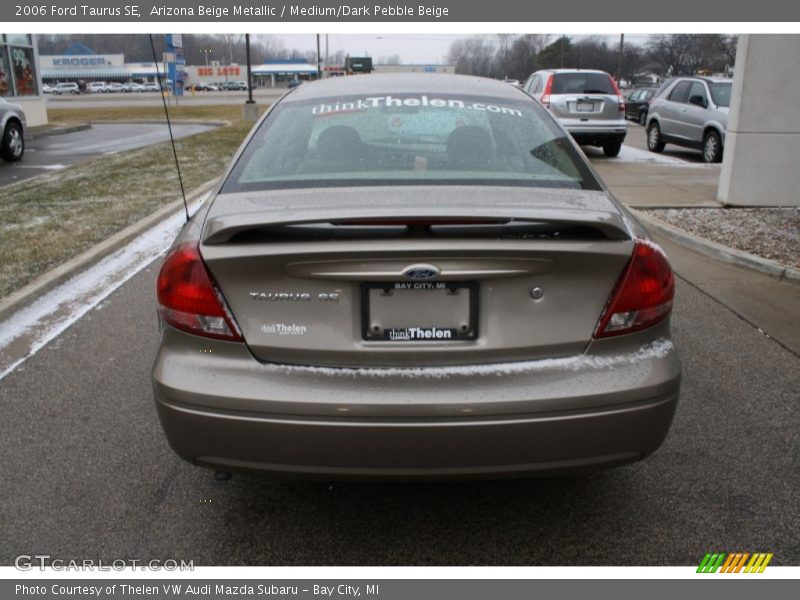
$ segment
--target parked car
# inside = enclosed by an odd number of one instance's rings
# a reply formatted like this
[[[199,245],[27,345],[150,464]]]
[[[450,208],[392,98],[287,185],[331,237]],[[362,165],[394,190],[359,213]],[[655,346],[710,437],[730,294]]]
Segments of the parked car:
[[[13,162],[19,161],[23,158],[25,150],[25,141],[27,124],[25,114],[23,109],[20,105],[11,103],[0,96],[0,130],[2,133],[2,138],[0,141],[0,158],[6,161]]]
[[[303,83],[302,80],[298,79],[299,78],[289,79],[287,85],[288,89],[293,89],[299,86]]]
[[[169,444],[185,460],[222,471],[260,470],[332,477],[452,477],[547,473],[612,466],[642,459],[657,449],[667,434],[678,399],[681,369],[668,327],[675,280],[665,255],[636,220],[604,187],[573,140],[550,112],[520,89],[496,80],[450,75],[397,74],[334,78],[306,84],[279,99],[246,140],[221,186],[185,226],[163,260],[156,284],[162,335],[152,374],[156,407]]]
[[[50,94],[54,93],[55,87],[50,85],[46,83],[43,83],[42,88],[42,93],[46,94]]]
[[[535,72],[526,82],[523,89],[532,95],[551,111],[579,144],[602,147],[606,156],[613,157],[618,155],[627,132],[627,123],[625,117],[625,103],[613,78],[607,72],[592,70],[566,69],[552,69]]]
[[[152,82],[148,82],[144,84],[143,85],[143,91],[148,92],[157,92],[161,91],[161,88],[158,83]]]
[[[89,83],[87,87],[87,91],[92,94],[97,93],[102,93],[106,92],[106,83],[101,81],[94,81]]]
[[[118,82],[109,82],[105,87],[105,93],[121,93],[125,91],[123,84]]]
[[[135,93],[144,92],[145,88],[143,84],[136,82],[127,82],[122,85],[122,91],[129,93]]]
[[[247,91],[247,86],[245,82],[235,81],[226,81],[223,85],[222,89],[226,91]]]
[[[648,147],[652,152],[662,152],[667,143],[702,150],[704,161],[710,163],[721,162],[723,154],[732,88],[732,80],[701,77],[676,77],[668,82],[656,95],[650,106],[646,123]]]
[[[60,95],[67,94],[76,95],[80,93],[80,90],[78,84],[74,82],[63,82],[56,85],[53,91],[54,95]]]
[[[502,81],[508,84],[519,87],[521,85],[519,80],[510,78],[504,78]]]
[[[650,102],[651,102],[658,88],[654,87],[635,89],[625,97],[625,117],[635,121],[644,126],[645,125]]]
[[[207,83],[202,83],[202,89],[205,91],[218,91],[220,90],[219,86],[215,83],[211,83],[209,82]]]

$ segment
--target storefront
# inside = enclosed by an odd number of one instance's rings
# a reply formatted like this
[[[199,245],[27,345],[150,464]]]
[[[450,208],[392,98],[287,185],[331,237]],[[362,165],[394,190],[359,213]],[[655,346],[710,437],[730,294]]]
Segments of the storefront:
[[[54,85],[60,82],[75,82],[82,80],[87,82],[96,81],[116,81],[123,82],[129,80],[129,72],[125,65],[124,54],[96,54],[84,44],[74,43],[62,55],[44,55],[40,57],[43,82]]]
[[[85,44],[75,42],[60,55],[44,55],[40,57],[42,76],[42,82],[52,85],[62,82],[81,82],[89,83],[95,81],[124,83],[130,81],[142,83],[157,82],[159,73],[162,79],[167,78],[167,67],[166,63],[143,62],[127,63],[123,53],[105,54],[97,54]],[[185,78],[181,69],[181,81]]]
[[[285,82],[292,79],[297,79],[306,80],[317,77],[317,67],[304,60],[285,59],[271,61],[268,63],[252,67],[252,71],[254,83],[257,87],[276,87],[276,83]]]
[[[21,105],[25,112],[29,127],[47,124],[47,115],[44,101],[41,94],[42,85],[35,36],[28,34],[1,34],[0,39],[0,95],[10,101]]]

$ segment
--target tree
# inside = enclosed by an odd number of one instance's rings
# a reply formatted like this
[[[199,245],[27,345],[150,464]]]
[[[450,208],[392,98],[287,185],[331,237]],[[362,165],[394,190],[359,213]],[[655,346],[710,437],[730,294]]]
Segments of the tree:
[[[448,53],[448,61],[455,66],[455,73],[491,77],[498,77],[498,71],[496,61],[496,49],[493,42],[482,36],[477,36],[469,38],[456,40],[452,43]]]
[[[548,45],[550,35],[527,34],[516,37],[510,44],[505,52],[498,51],[498,58],[499,70],[504,76],[522,81],[526,80],[536,69],[537,57],[540,51]]]
[[[736,39],[731,36],[725,36],[717,34],[705,34],[699,35],[687,34],[656,35],[647,44],[648,56],[659,68],[663,75],[692,75],[701,70],[707,70],[713,72],[721,71],[735,62]]]
[[[401,58],[399,54],[394,54],[387,56],[381,56],[376,59],[376,64],[385,65],[399,65],[402,63]]]
[[[538,69],[567,67],[571,66],[572,58],[571,54],[572,50],[572,43],[569,37],[563,36],[552,43],[548,45],[538,54],[536,62]]]

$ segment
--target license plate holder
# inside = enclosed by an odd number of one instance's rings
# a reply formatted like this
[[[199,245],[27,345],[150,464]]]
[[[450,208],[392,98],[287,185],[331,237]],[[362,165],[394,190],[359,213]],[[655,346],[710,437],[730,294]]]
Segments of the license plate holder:
[[[576,108],[577,112],[594,112],[594,102],[585,100],[578,100],[576,103]]]
[[[447,342],[477,339],[478,311],[478,286],[476,282],[370,282],[362,284],[362,339],[369,341],[380,341],[396,343],[411,342]]]

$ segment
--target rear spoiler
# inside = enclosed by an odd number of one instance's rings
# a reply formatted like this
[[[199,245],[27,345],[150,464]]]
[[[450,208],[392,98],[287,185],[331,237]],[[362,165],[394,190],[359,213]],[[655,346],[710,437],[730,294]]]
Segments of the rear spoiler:
[[[291,210],[248,212],[207,218],[204,229],[203,243],[208,245],[225,244],[239,234],[251,231],[265,231],[303,226],[399,226],[415,227],[424,226],[499,226],[512,224],[549,225],[561,227],[587,227],[599,231],[606,239],[619,240],[628,240],[632,237],[621,215],[603,211],[545,208],[532,207],[522,215],[518,209],[513,211],[494,208],[480,210],[470,209],[467,217],[464,210],[431,207],[428,211],[417,208],[396,207],[390,211],[385,207],[371,209],[363,207],[345,207],[337,209],[322,209],[314,206],[313,217],[310,210]]]

